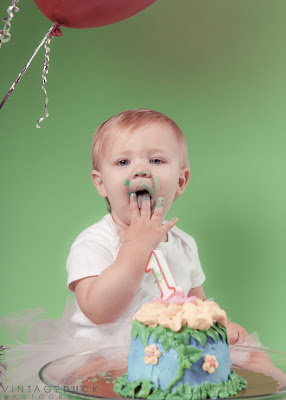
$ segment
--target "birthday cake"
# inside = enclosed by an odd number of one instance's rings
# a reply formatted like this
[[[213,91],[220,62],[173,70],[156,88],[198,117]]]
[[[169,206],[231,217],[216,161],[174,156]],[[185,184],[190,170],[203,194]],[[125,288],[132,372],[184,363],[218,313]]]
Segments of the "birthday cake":
[[[125,397],[146,398],[150,400],[199,400],[209,398],[224,398],[236,394],[246,387],[247,382],[230,369],[230,356],[228,339],[226,330],[227,320],[226,313],[214,301],[203,301],[195,297],[188,297],[184,296],[182,287],[177,286],[163,253],[159,250],[154,250],[151,255],[144,271],[153,273],[161,293],[161,298],[154,298],[151,303],[143,304],[140,310],[134,313],[131,334],[131,342],[128,359],[128,371],[114,381],[114,391]]]
[[[246,387],[247,382],[230,369],[230,358],[229,347],[226,329],[227,319],[226,313],[214,302],[201,300],[194,297],[189,298],[177,293],[165,300],[159,299],[153,299],[151,303],[145,303],[133,317],[131,336],[132,337],[128,359],[128,366],[127,373],[117,379],[114,383],[114,391],[125,397],[145,398],[151,400],[168,399],[166,400],[190,399],[197,400],[209,398],[224,398],[236,394]]]

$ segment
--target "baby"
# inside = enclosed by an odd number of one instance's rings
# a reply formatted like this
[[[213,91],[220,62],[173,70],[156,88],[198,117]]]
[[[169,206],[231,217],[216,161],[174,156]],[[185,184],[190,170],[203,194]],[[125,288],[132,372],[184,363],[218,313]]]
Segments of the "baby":
[[[159,296],[159,290],[152,275],[144,273],[151,252],[156,249],[162,250],[171,269],[177,285],[181,286],[187,295],[206,299],[202,285],[205,279],[199,260],[197,247],[194,239],[176,227],[179,218],[174,218],[170,221],[163,220],[173,202],[184,193],[190,178],[190,171],[186,141],[182,132],[175,122],[162,113],[144,109],[136,109],[122,112],[103,123],[95,133],[92,146],[92,180],[99,194],[107,201],[109,214],[80,234],[73,244],[67,261],[68,277],[68,288],[76,294],[78,308],[72,319],[76,325],[76,335],[93,336],[96,331],[96,327],[121,321],[130,316],[130,309],[139,303]],[[231,344],[239,341],[248,334],[243,328],[236,324],[228,322],[229,339]]]

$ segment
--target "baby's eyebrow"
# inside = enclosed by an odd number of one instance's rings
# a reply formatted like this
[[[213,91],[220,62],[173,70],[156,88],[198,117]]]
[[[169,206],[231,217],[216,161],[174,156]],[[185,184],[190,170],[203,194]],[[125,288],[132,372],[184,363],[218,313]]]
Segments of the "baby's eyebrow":
[[[155,149],[151,149],[150,152],[151,153],[158,153],[170,155],[170,153],[166,150],[159,148],[153,148]]]
[[[130,151],[124,151],[124,152],[112,154],[111,157],[113,159],[125,157],[129,157],[130,156],[132,152]]]
[[[162,157],[168,159],[172,158],[172,154],[168,151],[165,149],[153,148],[155,149],[150,149],[148,152],[149,157]]]
[[[149,156],[154,154],[157,155],[157,154],[166,156],[171,157],[171,155],[167,150],[160,148],[151,148],[146,151],[146,153]],[[133,153],[132,150],[127,150],[116,154],[112,154],[110,157],[111,160],[114,160],[118,158],[130,157]]]

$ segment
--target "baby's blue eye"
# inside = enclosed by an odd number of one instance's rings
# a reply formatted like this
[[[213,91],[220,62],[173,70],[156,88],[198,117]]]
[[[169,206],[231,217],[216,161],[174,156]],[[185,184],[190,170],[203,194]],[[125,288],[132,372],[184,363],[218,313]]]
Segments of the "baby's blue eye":
[[[151,163],[158,164],[162,163],[163,162],[159,159],[153,159],[152,158]]]
[[[120,160],[118,164],[122,166],[128,165],[129,161],[128,163],[128,160],[121,160],[121,162]]]

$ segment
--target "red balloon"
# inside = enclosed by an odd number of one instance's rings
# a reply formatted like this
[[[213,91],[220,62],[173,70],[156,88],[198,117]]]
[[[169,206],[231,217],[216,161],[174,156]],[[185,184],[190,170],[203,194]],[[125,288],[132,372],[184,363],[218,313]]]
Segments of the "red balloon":
[[[33,0],[41,12],[49,19],[54,22],[58,22],[60,25],[71,28],[90,28],[103,26],[115,23],[130,17],[138,13],[149,6],[157,0]]]

